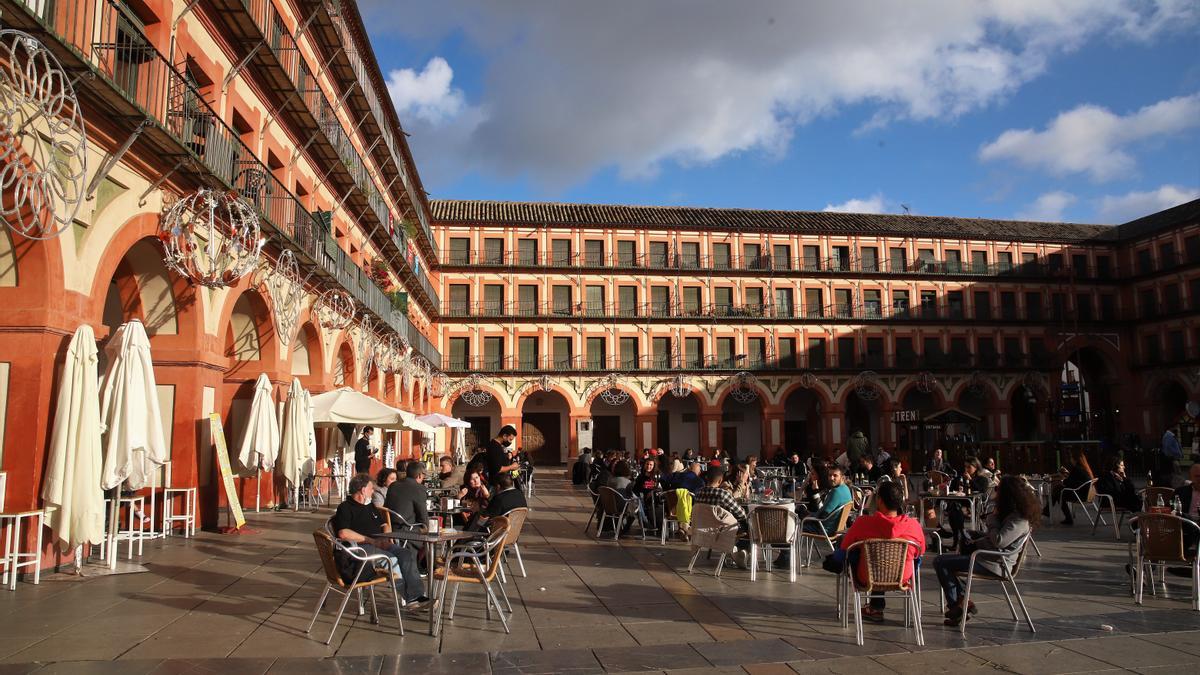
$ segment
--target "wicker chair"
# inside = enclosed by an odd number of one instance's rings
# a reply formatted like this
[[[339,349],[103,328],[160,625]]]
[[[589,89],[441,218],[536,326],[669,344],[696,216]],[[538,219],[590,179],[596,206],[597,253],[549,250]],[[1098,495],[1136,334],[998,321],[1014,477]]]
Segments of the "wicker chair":
[[[502,515],[508,520],[508,532],[505,544],[506,546],[504,554],[506,562],[508,557],[508,550],[512,550],[516,557],[521,577],[528,577],[524,567],[519,548],[518,540],[521,533],[529,511],[528,507],[517,507]],[[504,577],[503,567],[500,571],[502,580],[506,581]],[[511,562],[509,564],[511,571]]]
[[[965,635],[965,628],[969,612],[964,610],[968,606],[973,583],[976,579],[1000,582],[1014,620],[1020,620],[1008,589],[1010,585],[1020,604],[1026,621],[1031,631],[1036,634],[1036,629],[1032,621],[1031,616],[1017,588],[1016,578],[1023,563],[1029,540],[1029,533],[1014,543],[1014,548],[1017,552],[1017,559],[1010,570],[1004,562],[1004,557],[1012,551],[984,550],[977,550],[971,554],[967,570],[955,573],[959,577],[966,577],[966,585],[962,601],[963,610],[960,621],[960,633]],[[1003,573],[997,574],[975,569],[976,560],[981,557],[995,559]]]
[[[799,526],[797,515],[793,510],[784,506],[759,506],[749,513],[749,536],[751,545],[750,558],[750,579],[755,582],[757,575],[759,550],[763,551],[767,572],[772,571],[773,553],[777,548],[789,551],[789,576],[791,583],[796,581],[798,551],[797,547]]]
[[[378,612],[374,590],[376,586],[387,585],[391,588],[399,625],[399,635],[404,636],[403,622],[398,594],[390,568],[390,558],[383,554],[368,555],[361,547],[344,545],[323,528],[313,532],[313,537],[326,577],[326,584],[309,624],[305,632],[310,632],[331,591],[342,596],[342,601],[337,611],[337,615],[325,644],[330,644],[352,594],[367,589],[370,596],[373,622],[378,622]],[[335,559],[336,550],[360,563],[352,583],[346,583],[338,571]],[[379,566],[386,566],[387,571],[382,574],[363,581],[364,572]]]
[[[1131,523],[1137,532],[1133,546],[1135,562],[1134,597],[1136,604],[1142,604],[1145,581],[1145,572],[1149,569],[1151,590],[1155,593],[1154,567],[1158,566],[1163,572],[1162,583],[1165,590],[1165,570],[1168,565],[1186,565],[1192,567],[1192,608],[1200,612],[1200,557],[1193,553],[1190,558],[1184,547],[1184,534],[1186,529],[1200,530],[1200,526],[1190,520],[1172,514],[1145,513],[1137,515]]]
[[[738,524],[735,518],[726,510],[718,506],[701,503],[696,503],[692,511],[692,526],[689,538],[694,551],[688,567],[688,572],[692,574],[696,561],[703,550],[719,552],[719,557],[715,572],[715,577],[720,577],[727,556],[735,549],[737,538]]]
[[[827,534],[822,519],[812,516],[804,518],[801,523],[800,542],[805,548],[804,563],[805,567],[809,566],[814,548],[818,550],[821,543],[828,545],[831,554],[846,531],[850,516],[854,507],[854,502],[850,501],[842,507],[838,520],[837,526],[833,534]],[[816,533],[805,530],[803,526],[811,522],[817,524]]]
[[[949,483],[951,479],[949,475],[943,472],[935,470],[926,471],[926,478],[934,489],[942,485]]]
[[[433,579],[441,583],[436,607],[438,612],[435,622],[434,635],[439,634],[442,623],[442,611],[446,608],[445,597],[448,587],[453,584],[454,590],[451,596],[447,619],[452,621],[460,584],[479,584],[485,592],[486,617],[490,618],[493,605],[496,609],[506,633],[511,632],[498,598],[492,586],[496,580],[502,561],[508,536],[509,520],[502,515],[489,520],[491,531],[484,542],[469,542],[455,547],[446,560],[434,568]],[[496,583],[508,609],[512,610],[503,584]]]
[[[621,528],[625,519],[631,516],[636,518],[637,498],[626,497],[611,487],[601,486],[599,490],[599,505],[600,515],[596,535],[598,539],[606,521],[612,521],[614,530],[613,535],[614,542],[619,538]],[[642,530],[641,534],[643,541],[645,538],[645,530],[638,519],[639,526]]]
[[[852,594],[857,644],[864,645],[864,638],[861,607],[864,599],[874,592],[903,592],[906,607],[905,626],[915,625],[917,646],[925,646],[921,621],[920,584],[919,572],[915,565],[908,565],[908,548],[918,548],[915,543],[906,539],[869,539],[853,543],[847,550],[847,562],[844,568],[839,599],[842,605],[840,613],[844,627],[848,625],[850,609],[846,605]],[[857,550],[867,575],[866,579],[858,580],[856,572],[859,565],[849,564],[850,554]],[[909,581],[904,580],[906,571],[911,571]]]

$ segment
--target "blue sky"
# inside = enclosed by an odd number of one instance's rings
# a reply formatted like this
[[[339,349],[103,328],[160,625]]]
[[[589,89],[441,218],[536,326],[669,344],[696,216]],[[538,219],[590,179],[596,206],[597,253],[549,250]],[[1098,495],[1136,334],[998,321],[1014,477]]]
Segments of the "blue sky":
[[[533,200],[817,210],[827,208],[896,213],[906,204],[914,213],[1090,222],[1120,222],[1200,195],[1200,9],[1183,0],[1029,0],[806,3],[787,0],[736,3],[665,0],[658,2],[390,2],[362,0],[363,15],[428,190],[434,198]]]

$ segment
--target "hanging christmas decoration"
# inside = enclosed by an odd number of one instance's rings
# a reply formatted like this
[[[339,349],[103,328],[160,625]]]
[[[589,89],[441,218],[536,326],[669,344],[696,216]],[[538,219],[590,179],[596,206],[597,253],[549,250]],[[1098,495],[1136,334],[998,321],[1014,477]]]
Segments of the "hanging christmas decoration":
[[[598,388],[600,388],[599,397],[603,402],[610,406],[619,406],[629,401],[630,397],[629,393],[620,387],[619,384],[622,378],[621,374],[611,373],[597,383]]]
[[[464,401],[467,405],[474,407],[482,407],[488,404],[492,399],[492,395],[481,387],[487,380],[481,375],[476,373],[468,376],[461,385],[459,398]]]
[[[73,83],[56,58],[37,38],[18,30],[4,29],[0,31],[0,217],[8,228],[30,239],[41,240],[57,237],[71,227],[86,193],[85,178],[87,173],[85,128]]]
[[[374,323],[370,316],[364,313],[358,325],[358,334],[357,339],[358,353],[362,362],[362,372],[369,373],[372,365],[374,364],[376,346],[378,341],[374,331]]]
[[[809,389],[815,388],[818,382],[817,377],[810,371],[804,371],[799,375],[798,380],[801,387]]]
[[[977,395],[984,393],[987,382],[987,376],[980,371],[973,371],[969,377],[967,387],[970,392]]]
[[[297,263],[291,250],[285,249],[276,260],[272,270],[266,281],[266,285],[272,299],[278,334],[283,345],[287,346],[294,335],[305,298],[308,296],[304,288],[310,275],[302,277]]]
[[[873,401],[880,398],[881,392],[877,374],[873,371],[862,371],[855,379],[852,385],[858,397],[864,401]]]
[[[167,266],[197,285],[212,288],[224,288],[232,285],[256,268],[265,241],[260,235],[260,219],[254,207],[235,193],[202,188],[175,202],[160,221],[159,238],[164,247],[164,261]]]
[[[447,381],[447,377],[444,372],[438,371],[431,378],[430,395],[435,398],[441,398],[445,396]]]
[[[347,292],[332,288],[322,293],[317,299],[314,305],[314,314],[319,324],[326,330],[337,331],[347,328],[351,323],[355,315],[356,308],[354,300]]]
[[[918,391],[928,394],[933,392],[937,384],[937,379],[931,372],[923,371],[916,376],[915,386]]]
[[[669,391],[673,397],[682,399],[687,397],[691,394],[692,389],[686,378],[683,374],[678,374],[672,378]]]
[[[757,389],[753,385],[755,378],[751,373],[744,371],[738,373],[731,379],[733,387],[728,395],[739,403],[746,404],[754,402],[758,397]]]

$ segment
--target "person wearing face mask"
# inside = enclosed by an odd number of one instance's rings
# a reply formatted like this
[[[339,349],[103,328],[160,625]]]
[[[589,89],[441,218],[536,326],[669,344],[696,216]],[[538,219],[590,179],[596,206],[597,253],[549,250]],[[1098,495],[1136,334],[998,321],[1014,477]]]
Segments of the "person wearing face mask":
[[[510,448],[517,435],[516,429],[511,425],[505,425],[500,430],[496,437],[488,441],[485,447],[485,456],[487,464],[489,480],[496,486],[497,478],[503,473],[507,473],[519,469],[519,463],[510,459],[508,448]]]

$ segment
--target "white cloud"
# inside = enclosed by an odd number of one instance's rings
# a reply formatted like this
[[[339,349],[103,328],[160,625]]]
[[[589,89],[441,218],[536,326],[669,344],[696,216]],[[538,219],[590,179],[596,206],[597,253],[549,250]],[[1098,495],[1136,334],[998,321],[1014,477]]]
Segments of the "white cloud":
[[[882,193],[877,193],[864,199],[852,198],[840,204],[828,204],[822,210],[826,212],[859,213],[871,213],[875,214],[884,213],[889,213],[890,211],[887,207],[887,203]]]
[[[1086,173],[1097,181],[1111,180],[1128,174],[1136,168],[1136,162],[1126,150],[1130,145],[1153,138],[1169,136],[1200,125],[1200,94],[1164,100],[1123,116],[1094,105],[1083,105],[1059,114],[1042,132],[1029,129],[1004,131],[997,139],[981,147],[980,158],[985,161],[1010,160],[1026,167],[1041,169],[1056,175]]]
[[[1187,187],[1169,184],[1150,191],[1133,191],[1122,195],[1102,197],[1098,202],[1098,216],[1105,222],[1119,224],[1169,208],[1195,199],[1200,198],[1200,187]]]
[[[422,71],[418,72],[413,69],[398,69],[390,71],[387,76],[387,87],[397,110],[404,120],[414,118],[437,124],[459,115],[465,107],[464,95],[460,89],[452,87],[454,71],[443,57],[432,57]]]
[[[1028,207],[1017,214],[1017,218],[1021,220],[1058,222],[1062,220],[1064,210],[1076,202],[1078,197],[1070,193],[1063,191],[1053,191],[1041,195]]]
[[[898,120],[949,119],[997,103],[1043,72],[1051,58],[1093,40],[1148,40],[1165,30],[1190,31],[1200,14],[1194,0],[872,0],[807,3],[784,0],[662,0],[624,3],[572,2],[460,0],[450,4],[416,0],[360,0],[360,6],[376,42],[398,39],[428,49],[452,39],[484,65],[467,103],[453,95],[453,86],[422,72],[437,104],[414,106],[417,72],[396,103],[412,110],[405,118],[423,173],[430,174],[430,160],[446,161],[452,175],[434,176],[432,182],[479,170],[501,178],[531,178],[542,184],[567,185],[612,167],[626,177],[651,176],[664,162],[695,166],[748,151],[773,156],[786,153],[796,127],[849,106],[865,106],[871,118],[864,131]]]

